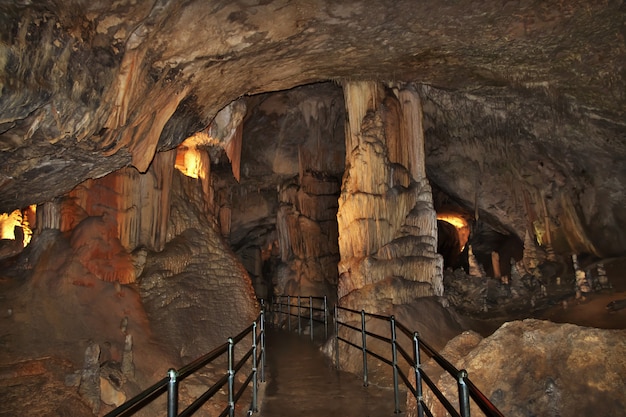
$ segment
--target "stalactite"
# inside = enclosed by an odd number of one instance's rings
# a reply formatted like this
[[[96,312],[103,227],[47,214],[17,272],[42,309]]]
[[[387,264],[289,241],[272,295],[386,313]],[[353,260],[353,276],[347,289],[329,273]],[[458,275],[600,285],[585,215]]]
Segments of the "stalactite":
[[[41,230],[49,229],[58,230],[61,228],[61,212],[62,206],[60,200],[56,199],[45,203],[39,206],[37,212],[37,223]]]
[[[410,88],[405,88],[399,91],[398,97],[402,111],[402,120],[400,133],[400,139],[406,152],[405,154],[408,159],[403,165],[407,167],[413,178],[417,181],[419,181],[426,177],[425,166],[425,157],[421,100],[417,92]]]

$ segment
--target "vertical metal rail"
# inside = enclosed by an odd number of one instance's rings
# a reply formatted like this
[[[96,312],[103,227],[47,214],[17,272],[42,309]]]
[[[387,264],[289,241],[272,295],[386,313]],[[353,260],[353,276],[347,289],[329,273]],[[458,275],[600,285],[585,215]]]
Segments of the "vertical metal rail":
[[[265,317],[264,310],[261,310],[260,316],[261,334],[261,382],[265,382],[265,370],[266,361],[265,338]]]
[[[169,369],[168,373],[169,379],[167,387],[167,413],[168,417],[176,417],[178,413],[178,379],[177,381],[178,374],[175,369]]]
[[[287,307],[288,325],[288,330],[291,331],[291,302],[289,294],[287,297]]]
[[[362,344],[363,366],[363,386],[368,387],[368,375],[367,356],[367,352],[366,341],[367,337],[366,332],[365,311],[361,309],[361,326]]]
[[[298,307],[297,305],[298,311],[297,317],[298,319],[298,333],[300,336],[301,332],[301,297],[299,294],[297,297],[297,301]]]
[[[414,361],[415,383],[415,397],[417,409],[418,417],[424,417],[423,394],[423,389],[421,371],[421,360],[420,355],[419,336],[418,332],[414,332],[413,337]]]
[[[309,308],[310,336],[312,342],[314,339],[314,335],[313,316],[313,300],[312,296],[309,296]]]
[[[462,417],[470,417],[470,413],[469,390],[467,384],[465,380],[468,376],[468,372],[464,369],[459,371],[458,376],[457,382],[458,386],[459,402],[460,413]]]
[[[234,407],[235,409],[234,400],[234,378],[235,374],[234,369],[234,343],[232,338],[228,338],[228,399],[229,413],[229,417],[234,417]]]
[[[254,412],[258,412],[258,403],[257,405],[258,397],[258,375],[257,377],[258,366],[257,359],[258,361],[257,352],[257,325],[256,320],[253,324],[252,333],[252,368],[253,376],[252,380],[253,386],[253,394],[251,410]]]
[[[397,355],[396,329],[395,321],[395,317],[392,315],[390,318],[391,336],[392,358],[393,377],[394,393],[394,403],[395,407],[394,414],[400,414],[399,401],[398,372]]]

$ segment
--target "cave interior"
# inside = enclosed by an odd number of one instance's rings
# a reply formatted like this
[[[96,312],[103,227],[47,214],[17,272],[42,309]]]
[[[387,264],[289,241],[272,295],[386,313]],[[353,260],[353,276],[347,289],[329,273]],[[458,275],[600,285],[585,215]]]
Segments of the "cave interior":
[[[212,349],[255,319],[262,299],[270,303],[274,295],[328,296],[331,303],[405,318],[440,349],[458,349],[452,355],[472,369],[467,331],[477,335],[471,347],[494,363],[514,357],[540,363],[526,379],[476,373],[507,416],[552,415],[572,407],[614,413],[626,409],[626,210],[626,2],[484,1],[478,4],[424,0],[418,9],[411,1],[137,1],[0,2],[0,278],[0,392],[7,400],[0,415],[101,415],[162,376],[169,366],[181,365]],[[98,365],[123,373],[90,392],[81,381],[89,354],[95,352]],[[548,361],[522,342],[530,333],[544,351],[562,352]],[[568,383],[593,365],[598,368],[577,386]],[[553,380],[564,395],[556,397],[545,386]],[[35,388],[47,394],[45,400],[27,395]],[[594,395],[574,395],[593,385]]]

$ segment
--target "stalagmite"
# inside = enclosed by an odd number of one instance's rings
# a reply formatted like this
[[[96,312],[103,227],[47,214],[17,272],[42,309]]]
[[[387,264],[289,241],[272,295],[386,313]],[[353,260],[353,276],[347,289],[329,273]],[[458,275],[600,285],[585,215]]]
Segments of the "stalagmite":
[[[412,90],[402,89],[395,95],[386,92],[383,85],[371,82],[356,82],[343,85],[349,122],[346,126],[346,168],[339,205],[338,219],[341,260],[339,264],[340,277],[338,294],[344,304],[368,304],[375,309],[385,309],[379,302],[405,303],[422,296],[442,295],[442,258],[436,253],[437,243],[436,214],[433,208],[431,189],[425,177],[420,97]],[[396,280],[391,289],[382,290],[383,282],[390,279]]]
[[[469,271],[469,275],[473,277],[485,277],[485,273],[483,268],[478,262],[474,254],[473,253],[473,249],[471,245],[468,248],[468,257]]]
[[[575,280],[576,298],[583,298],[586,293],[592,292],[588,282],[586,274],[579,266],[577,256],[576,254],[572,254],[572,262],[575,273]]]
[[[94,414],[98,415],[100,408],[100,401],[101,397],[100,392],[100,366],[99,362],[100,354],[100,347],[97,343],[91,342],[84,352],[84,361],[79,388],[79,393],[86,403],[91,407]]]

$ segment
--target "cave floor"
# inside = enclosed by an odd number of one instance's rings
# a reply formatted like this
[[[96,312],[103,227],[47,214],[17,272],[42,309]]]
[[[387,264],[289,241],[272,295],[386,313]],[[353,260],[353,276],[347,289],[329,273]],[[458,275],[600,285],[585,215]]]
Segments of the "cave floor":
[[[378,417],[404,415],[394,413],[393,390],[371,384],[367,387],[363,386],[362,380],[359,376],[334,369],[333,364],[323,355],[318,346],[310,341],[308,337],[277,330],[269,330],[267,337],[267,352],[268,380],[261,403],[259,417],[315,416]],[[402,410],[406,397],[406,393],[401,393],[400,397]]]

